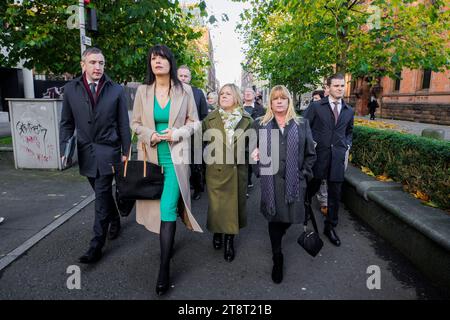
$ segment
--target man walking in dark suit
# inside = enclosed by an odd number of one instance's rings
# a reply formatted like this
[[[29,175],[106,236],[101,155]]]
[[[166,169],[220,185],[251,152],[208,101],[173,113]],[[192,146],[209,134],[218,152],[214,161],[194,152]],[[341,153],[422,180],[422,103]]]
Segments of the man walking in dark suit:
[[[131,140],[128,113],[124,91],[122,87],[114,82],[104,73],[105,59],[100,49],[96,48],[88,48],[82,55],[81,66],[84,74],[65,85],[64,96],[60,127],[61,152],[64,152],[67,143],[76,128],[79,167],[81,175],[86,176],[96,195],[95,207],[94,238],[91,240],[89,250],[78,260],[82,263],[94,263],[102,257],[102,249],[106,240],[109,224],[109,239],[113,239],[118,236],[120,228],[120,218],[112,194],[112,188],[113,176],[112,165],[125,160],[130,146]],[[62,159],[64,163],[64,157],[62,153]]]
[[[193,199],[198,201],[201,197],[201,193],[203,189],[203,178],[204,172],[202,164],[191,163],[191,183],[194,189]],[[195,87],[191,86],[192,88],[199,118],[201,122],[208,114],[208,107],[204,93],[199,89]],[[188,66],[183,65],[178,68],[177,73],[178,78],[182,83],[190,84],[191,78],[191,72]],[[191,150],[195,150],[194,146]],[[194,159],[194,157],[191,158]]]
[[[328,203],[328,213],[325,222],[324,233],[334,245],[340,246],[341,242],[335,230],[338,223],[338,214],[342,183],[344,180],[345,162],[346,152],[350,149],[352,142],[352,136],[354,117],[354,110],[344,102],[343,98],[345,91],[345,80],[343,75],[336,74],[327,79],[327,87],[329,90],[329,96],[314,102],[307,108],[304,114],[304,118],[308,119],[310,124],[314,141],[317,143],[316,148],[317,159],[313,168],[314,178],[308,184],[308,191],[309,203],[320,187],[322,179],[327,179]]]
[[[265,115],[265,110],[262,105],[256,102],[255,97],[255,91],[251,88],[249,87],[244,89],[244,99],[243,106],[245,111],[251,116],[253,120],[255,120],[260,117]],[[248,165],[248,188],[252,188],[253,187],[252,178],[252,166]]]

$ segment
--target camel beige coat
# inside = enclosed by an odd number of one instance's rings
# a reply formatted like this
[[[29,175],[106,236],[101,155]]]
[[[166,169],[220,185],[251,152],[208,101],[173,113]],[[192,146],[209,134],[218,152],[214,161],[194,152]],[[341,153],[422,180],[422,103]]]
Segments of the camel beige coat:
[[[173,129],[172,138],[177,141],[170,144],[171,155],[179,185],[181,194],[179,206],[179,214],[182,220],[188,229],[199,232],[203,232],[193,215],[191,211],[191,200],[189,179],[190,173],[189,162],[190,144],[186,144],[186,140],[180,138],[190,136],[197,130],[201,130],[191,86],[183,84],[183,86],[178,88],[173,85],[170,95],[171,103],[168,127]],[[144,155],[142,143],[145,144],[147,162],[158,164],[157,147],[150,145],[151,136],[155,132],[154,109],[154,84],[152,85],[142,85],[138,87],[135,98],[134,103],[131,127],[138,137],[138,159],[143,161]],[[151,232],[159,233],[161,220],[160,207],[160,200],[138,200],[136,203],[136,219],[138,223],[143,225]]]

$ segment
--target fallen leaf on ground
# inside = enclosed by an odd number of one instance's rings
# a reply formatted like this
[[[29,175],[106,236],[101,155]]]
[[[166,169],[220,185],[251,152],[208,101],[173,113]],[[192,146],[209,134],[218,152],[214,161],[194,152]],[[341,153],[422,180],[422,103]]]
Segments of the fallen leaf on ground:
[[[416,198],[426,202],[430,200],[430,197],[426,194],[422,192],[419,190],[414,193],[412,193]]]
[[[375,177],[374,173],[372,172],[370,168],[362,166],[361,167],[362,172],[363,172],[368,175],[374,177]]]

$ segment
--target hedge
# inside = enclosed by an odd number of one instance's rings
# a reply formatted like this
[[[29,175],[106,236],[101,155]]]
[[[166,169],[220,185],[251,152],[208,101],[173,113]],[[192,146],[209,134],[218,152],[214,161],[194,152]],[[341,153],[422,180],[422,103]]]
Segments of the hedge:
[[[370,168],[375,175],[386,175],[394,180],[403,184],[405,191],[413,193],[419,191],[429,196],[432,203],[445,210],[450,210],[450,142],[438,140],[387,130],[374,129],[362,126],[354,126],[351,162],[358,166],[364,166]]]

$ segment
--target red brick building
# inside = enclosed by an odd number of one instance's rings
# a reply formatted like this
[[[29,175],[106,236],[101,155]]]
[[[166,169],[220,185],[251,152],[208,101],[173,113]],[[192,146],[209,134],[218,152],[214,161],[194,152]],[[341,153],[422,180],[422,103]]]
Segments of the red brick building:
[[[376,113],[379,117],[411,121],[446,125],[450,125],[450,69],[442,73],[436,73],[429,70],[414,70],[404,69],[401,74],[401,80],[396,80],[385,77],[381,79],[379,87],[375,88],[380,106]],[[362,79],[358,79],[354,82],[351,82],[351,77],[347,75],[347,80],[349,84],[346,95],[348,100],[355,107],[357,115],[364,115],[368,114],[367,104],[370,97],[370,88],[368,82]]]

